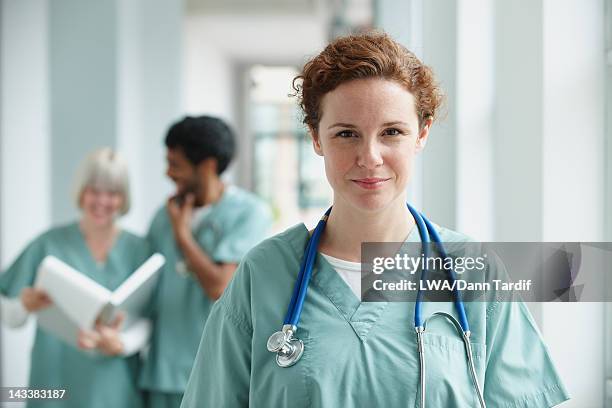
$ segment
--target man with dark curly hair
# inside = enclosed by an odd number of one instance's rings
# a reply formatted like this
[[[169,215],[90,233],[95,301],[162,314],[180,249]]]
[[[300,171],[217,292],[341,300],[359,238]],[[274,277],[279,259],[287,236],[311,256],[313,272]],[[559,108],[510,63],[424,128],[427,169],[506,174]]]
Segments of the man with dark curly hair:
[[[228,186],[220,178],[233,158],[236,144],[233,132],[221,119],[209,116],[185,117],[171,126],[165,140],[167,151],[167,176],[176,184],[176,192],[158,212],[151,223],[148,238],[154,250],[163,254],[166,260],[152,313],[154,327],[150,351],[141,375],[141,387],[147,390],[148,407],[177,408],[180,404],[197,350],[203,328],[213,304],[221,295],[233,275],[238,263],[250,248],[264,238],[272,222],[269,208],[256,196],[235,186]]]

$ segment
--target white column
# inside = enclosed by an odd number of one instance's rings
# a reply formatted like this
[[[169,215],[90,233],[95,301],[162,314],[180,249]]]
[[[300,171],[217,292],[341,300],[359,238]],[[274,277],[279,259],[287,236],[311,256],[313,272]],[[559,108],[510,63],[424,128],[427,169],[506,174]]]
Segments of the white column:
[[[493,241],[494,218],[493,189],[493,140],[494,94],[494,3],[490,0],[460,0],[457,9],[457,58],[455,111],[456,119],[456,229],[480,241]]]
[[[182,3],[173,0],[100,2],[92,0],[64,0],[53,3],[50,15],[50,60],[52,155],[53,217],[56,222],[63,222],[74,218],[78,214],[71,199],[74,175],[80,161],[90,150],[103,146],[111,146],[122,152],[128,158],[132,183],[133,208],[123,222],[129,228],[144,233],[151,217],[171,188],[164,175],[165,165],[163,140],[169,124],[177,119],[181,112],[182,27],[183,17]]]
[[[606,166],[605,191],[606,191],[605,208],[604,212],[606,217],[606,232],[605,236],[607,241],[612,241],[612,211],[608,211],[612,206],[612,0],[605,0],[605,13],[606,41],[606,70],[605,74],[606,96],[606,121],[605,134],[606,156],[605,162]],[[610,397],[612,407],[612,391]],[[610,373],[612,377],[612,366]]]
[[[496,5],[496,74],[495,189],[496,239],[503,241],[595,241],[603,239],[604,207],[604,167],[603,30],[603,2],[599,0],[580,1],[522,0],[513,1],[497,0]],[[572,397],[566,407],[603,406],[603,344],[604,310],[602,303],[543,303],[535,306],[541,315],[543,334],[560,374]],[[576,356],[576,344],[584,345],[586,351]]]
[[[612,208],[612,138],[611,134],[612,130],[612,29],[612,0],[605,0],[605,25],[608,29],[606,31],[606,63],[605,82],[606,88],[606,123],[605,127],[606,141],[606,157],[605,161],[606,165],[605,190],[606,191],[605,208],[606,225],[605,240],[608,242],[612,241],[612,211],[609,210]],[[612,302],[605,305],[604,319],[605,317],[605,333],[604,342],[606,350],[605,353],[605,368],[606,372],[605,395],[605,408],[612,408]]]
[[[602,0],[577,1],[573,0],[545,0],[543,27],[544,38],[543,91],[544,104],[543,117],[543,221],[544,240],[589,241],[602,240],[604,236],[605,162],[605,97],[604,76],[605,62],[603,52],[605,48],[603,18],[604,5]]]
[[[457,45],[457,0],[428,0],[423,3],[423,61],[432,67],[437,78],[446,95],[447,103],[438,122],[433,126],[427,146],[423,155],[422,192],[422,209],[433,221],[450,228],[456,228],[457,220],[456,214],[457,202]]]
[[[599,241],[604,239],[605,146],[604,49],[603,0],[578,1],[574,0],[543,0],[543,98],[542,217],[542,235],[544,241]],[[543,307],[543,330],[563,378],[567,379],[567,384],[574,398],[568,407],[603,406],[604,341],[604,303],[575,303],[571,304],[545,303]],[[575,357],[577,343],[584,345],[588,352]],[[554,339],[565,339],[561,343]]]
[[[129,160],[132,197],[132,210],[121,222],[128,228],[139,233],[145,233],[154,213],[172,190],[172,186],[165,176],[165,149],[164,140],[168,126],[182,116],[182,105],[183,17],[182,2],[173,0],[132,0],[118,2],[118,20],[117,67],[118,71],[116,112],[118,123],[116,134],[117,147]]]
[[[0,269],[6,269],[29,240],[50,226],[50,158],[48,86],[48,2],[44,0],[2,0],[1,7],[0,105],[0,165]],[[21,330],[2,329],[2,385],[7,386],[26,386],[28,377],[33,328],[32,323]]]
[[[117,6],[115,1],[75,0],[64,0],[50,2],[49,34],[51,126],[52,180],[52,215],[54,222],[66,222],[74,219],[78,212],[73,201],[74,176],[80,162],[87,153],[95,148],[103,146],[115,147],[117,124]]]
[[[497,0],[495,20],[495,73],[496,107],[494,135],[494,170],[495,236],[497,240],[514,241],[538,241],[542,239],[542,210],[543,104],[542,77],[543,73],[542,14],[542,0]]]

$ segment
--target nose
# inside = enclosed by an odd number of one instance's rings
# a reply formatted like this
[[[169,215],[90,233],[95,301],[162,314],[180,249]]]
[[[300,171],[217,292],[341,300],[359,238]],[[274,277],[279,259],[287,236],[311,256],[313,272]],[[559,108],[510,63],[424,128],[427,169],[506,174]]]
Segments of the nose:
[[[371,138],[363,138],[361,143],[360,143],[357,160],[357,165],[369,169],[373,169],[382,165],[383,161],[380,143],[376,137]]]
[[[112,192],[104,191],[102,192],[98,192],[98,194],[96,194],[96,200],[98,204],[104,206],[108,205],[111,201]]]

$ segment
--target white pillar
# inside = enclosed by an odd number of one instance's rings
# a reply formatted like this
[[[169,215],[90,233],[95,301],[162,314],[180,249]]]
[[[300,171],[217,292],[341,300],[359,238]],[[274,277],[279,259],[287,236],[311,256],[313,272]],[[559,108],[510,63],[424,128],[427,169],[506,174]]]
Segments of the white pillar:
[[[612,138],[611,134],[612,130],[612,30],[609,29],[612,25],[612,0],[605,0],[605,26],[609,28],[606,32],[606,70],[605,74],[606,92],[606,157],[605,161],[606,165],[605,189],[606,193],[605,205],[606,227],[605,240],[608,242],[612,241],[612,211],[609,210],[612,208]],[[605,318],[605,361],[606,366],[605,403],[605,408],[612,408],[612,302],[605,305],[604,319]]]
[[[73,219],[78,213],[71,199],[74,175],[79,163],[90,150],[103,146],[117,148],[129,160],[133,200],[133,208],[122,224],[143,234],[151,217],[171,188],[164,175],[165,165],[163,138],[170,123],[178,118],[181,112],[181,76],[183,8],[182,2],[173,0],[129,1],[62,0],[53,3],[50,15],[50,69],[51,103],[53,218],[55,222],[63,222]]]
[[[29,241],[50,226],[50,158],[48,84],[48,2],[44,0],[2,0],[1,6],[0,39],[1,61],[0,75],[0,121],[1,127],[0,136],[0,269],[6,268]],[[29,370],[29,354],[32,341],[33,325],[29,324],[25,328],[17,330],[2,329],[2,385],[7,386],[26,386]]]
[[[52,215],[54,222],[66,222],[76,218],[77,209],[72,199],[75,173],[82,158],[92,149],[103,146],[115,147],[117,124],[117,5],[115,1],[75,0],[62,0],[50,2],[49,31],[51,127]]]
[[[543,33],[543,98],[542,217],[542,235],[544,241],[600,241],[604,239],[605,146],[604,51],[604,5],[602,0],[577,1],[573,0],[544,0],[542,29]],[[566,339],[562,342],[551,342],[549,346],[574,399],[567,407],[603,406],[604,341],[604,303],[575,303],[571,304],[545,303],[543,307],[543,331],[547,339]],[[576,357],[567,358],[575,354],[575,344],[584,344],[589,352]]]
[[[456,126],[456,229],[480,241],[493,241],[494,218],[493,189],[493,129],[494,107],[494,5],[491,0],[462,0],[457,2],[457,37],[456,96],[455,100]]]
[[[603,239],[604,207],[604,166],[603,31],[603,4],[601,0],[578,1],[572,0],[519,0],[513,1],[497,0],[496,5],[496,72],[495,193],[496,239],[503,241],[597,241]],[[603,406],[603,345],[604,309],[602,303],[543,303],[539,305],[543,334],[562,378],[572,397],[567,407]],[[576,357],[575,344],[583,344],[588,350]]]
[[[423,194],[422,207],[426,215],[436,222],[450,228],[456,228],[457,220],[456,214],[457,202],[457,43],[457,0],[428,0],[423,3],[423,61],[432,67],[439,82],[446,95],[446,106],[442,112],[441,119],[432,129],[428,143],[423,156],[422,188]]]
[[[165,149],[164,140],[168,126],[182,116],[183,10],[181,1],[171,0],[132,0],[118,2],[118,40],[117,49],[118,59],[117,98],[116,105],[118,122],[116,146],[129,161],[133,202],[131,211],[122,221],[123,225],[139,233],[145,233],[154,213],[164,201],[173,188],[165,175]]]
[[[496,109],[494,135],[494,167],[495,239],[503,241],[538,241],[542,239],[542,210],[543,104],[542,77],[543,73],[542,14],[542,0],[497,0],[495,22],[495,67]]]

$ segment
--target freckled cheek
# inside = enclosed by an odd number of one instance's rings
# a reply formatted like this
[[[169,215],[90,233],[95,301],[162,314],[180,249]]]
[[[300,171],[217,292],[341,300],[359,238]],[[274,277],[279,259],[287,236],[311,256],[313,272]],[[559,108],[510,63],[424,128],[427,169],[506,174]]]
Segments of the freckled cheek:
[[[338,172],[344,175],[345,175],[351,171],[355,166],[355,162],[351,157],[347,155],[348,156],[342,157],[338,160],[336,168],[337,168]]]
[[[352,166],[351,162],[340,156],[331,157],[326,155],[325,160],[325,169],[326,175],[328,180],[332,186],[341,183],[346,180],[349,176],[350,171],[353,166]]]
[[[413,157],[403,155],[401,156],[393,156],[389,157],[385,160],[385,164],[389,167],[398,179],[403,180],[409,179],[412,173],[413,161],[414,161]]]

